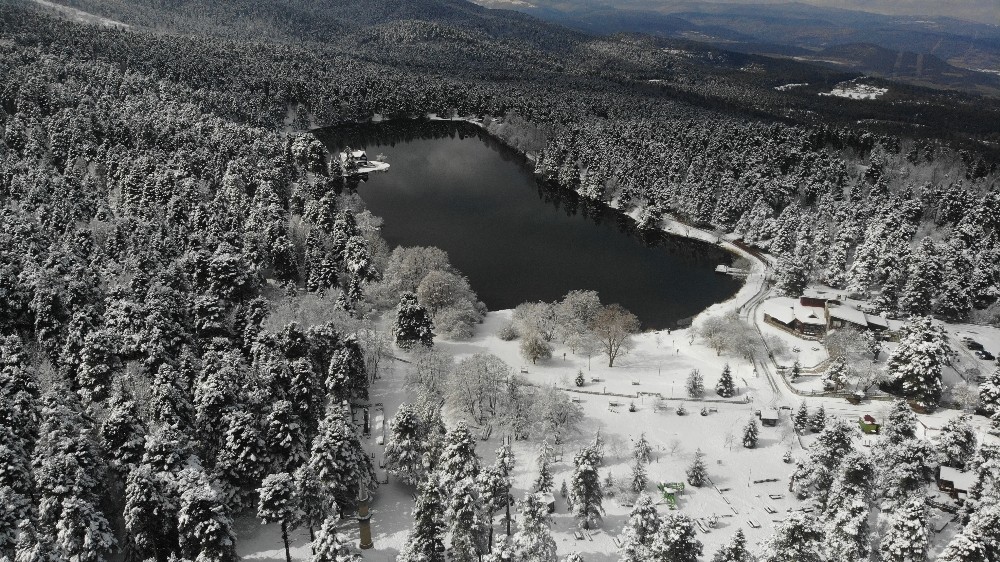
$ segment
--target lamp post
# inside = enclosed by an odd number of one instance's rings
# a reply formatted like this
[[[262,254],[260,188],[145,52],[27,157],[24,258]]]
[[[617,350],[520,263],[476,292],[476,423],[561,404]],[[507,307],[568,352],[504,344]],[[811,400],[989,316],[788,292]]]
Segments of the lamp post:
[[[363,550],[371,549],[374,546],[372,538],[370,523],[369,495],[367,481],[367,476],[363,476],[359,481],[359,490],[357,518],[359,524],[360,534],[359,547]]]

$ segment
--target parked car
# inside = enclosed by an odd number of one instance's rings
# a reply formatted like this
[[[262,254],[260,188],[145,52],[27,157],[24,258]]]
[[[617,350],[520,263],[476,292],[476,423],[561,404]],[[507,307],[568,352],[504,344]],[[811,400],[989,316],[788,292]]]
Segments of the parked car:
[[[980,359],[992,361],[996,359],[993,354],[985,350],[982,349],[975,352],[975,355]]]
[[[974,340],[969,339],[963,341],[967,349],[977,351],[981,351],[984,349],[982,344],[979,343]]]

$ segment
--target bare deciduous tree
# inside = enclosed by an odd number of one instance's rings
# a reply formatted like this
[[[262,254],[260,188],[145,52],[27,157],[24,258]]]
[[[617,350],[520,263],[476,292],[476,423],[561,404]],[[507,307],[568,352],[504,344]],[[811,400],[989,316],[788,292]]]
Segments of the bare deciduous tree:
[[[614,362],[619,355],[627,352],[631,347],[631,335],[639,331],[640,325],[638,318],[619,304],[612,304],[602,308],[591,324],[591,330],[597,338],[601,345],[603,352],[609,357],[609,367],[613,367]]]

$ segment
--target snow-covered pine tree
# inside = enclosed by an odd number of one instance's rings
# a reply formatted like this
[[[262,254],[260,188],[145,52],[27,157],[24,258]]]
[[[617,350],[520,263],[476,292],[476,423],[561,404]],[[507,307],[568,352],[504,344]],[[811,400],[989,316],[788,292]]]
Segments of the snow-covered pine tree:
[[[930,314],[933,308],[934,295],[939,292],[941,284],[941,260],[934,242],[930,237],[925,237],[921,241],[911,261],[909,273],[903,288],[899,296],[899,307],[905,313],[910,315],[919,316]]]
[[[976,432],[971,423],[971,415],[963,414],[958,417],[950,419],[935,438],[935,443],[939,453],[942,465],[964,470],[973,459],[977,448]]]
[[[894,400],[885,421],[880,428],[883,442],[890,444],[898,444],[910,439],[916,438],[917,419],[913,411],[904,400]]]
[[[259,497],[257,515],[263,523],[279,523],[286,556],[286,562],[291,562],[288,539],[288,532],[290,528],[294,530],[295,526],[301,519],[300,502],[296,495],[297,487],[291,475],[283,472],[268,475],[262,482],[258,492]]]
[[[125,490],[124,521],[129,550],[142,559],[155,558],[159,559],[178,548],[177,519],[177,508],[171,487],[161,474],[156,473],[146,464],[139,464],[127,474]]]
[[[497,448],[495,452],[495,463],[505,478],[510,478],[515,467],[515,458],[512,447],[508,444],[504,444]]]
[[[552,492],[554,488],[554,479],[550,468],[552,453],[552,447],[546,439],[542,444],[540,452],[537,459],[538,474],[533,486],[534,490],[538,492]]]
[[[236,411],[225,415],[224,422],[226,426],[224,443],[216,459],[216,472],[227,487],[232,499],[237,499],[237,505],[241,498],[257,489],[264,473],[271,464],[263,438],[259,418],[250,412]]]
[[[745,448],[756,448],[759,436],[759,428],[756,419],[750,417],[750,419],[744,428],[742,441]]]
[[[824,406],[821,404],[812,416],[810,420],[810,430],[817,433],[822,431],[826,424],[826,418]]]
[[[696,538],[695,523],[689,516],[678,512],[669,512],[664,516],[649,548],[652,560],[667,562],[696,562],[703,551],[703,544]]]
[[[224,496],[217,486],[212,484],[200,468],[187,468],[186,481],[182,486],[177,520],[181,553],[186,559],[208,562],[236,562],[238,558],[235,550],[236,538]]]
[[[445,437],[444,446],[438,468],[441,478],[441,484],[445,490],[454,490],[459,481],[467,479],[475,481],[481,469],[481,462],[476,452],[476,441],[465,422],[459,422]]]
[[[58,562],[61,558],[47,534],[38,532],[34,523],[27,519],[23,519],[17,529],[17,537],[13,554],[9,559],[15,562]]]
[[[984,411],[986,415],[991,416],[1000,410],[1000,367],[992,373],[987,381],[980,385],[979,392],[980,409]]]
[[[455,482],[450,491],[451,495],[446,504],[445,519],[451,539],[450,562],[477,562],[479,558],[486,550],[489,533],[488,526],[489,518],[485,512],[478,486],[473,477],[466,477]]]
[[[744,533],[742,529],[737,529],[731,541],[719,548],[711,560],[711,562],[755,562],[756,558],[753,555],[747,548],[747,541]]]
[[[436,474],[431,474],[424,482],[419,485],[417,499],[413,512],[414,524],[408,535],[406,542],[397,558],[398,562],[445,562],[444,534],[446,530],[444,520],[444,513],[445,507],[441,497],[439,483]]]
[[[632,508],[627,522],[619,538],[620,546],[619,550],[621,562],[643,562],[650,559],[649,549],[659,529],[661,521],[654,503],[649,495],[645,493],[640,493]]]
[[[402,349],[407,350],[418,344],[430,348],[433,344],[433,324],[427,309],[418,303],[416,294],[406,291],[401,294],[397,309],[395,323],[393,327],[396,345]]]
[[[941,369],[946,359],[948,346],[942,328],[934,324],[930,317],[915,318],[910,326],[904,329],[904,335],[899,345],[891,354],[888,360],[887,368],[890,379],[900,388],[905,397],[921,408],[932,409],[938,405],[942,391]]]
[[[520,506],[520,518],[518,522],[518,531],[513,535],[512,540],[515,553],[515,559],[534,562],[557,562],[557,546],[550,529],[550,519],[547,506],[533,493],[527,493]]]
[[[807,273],[800,260],[798,260],[791,256],[784,256],[779,258],[777,267],[775,273],[775,288],[780,294],[791,297],[797,298],[801,295],[807,284]]]
[[[871,547],[871,534],[868,522],[870,510],[874,497],[874,483],[875,467],[868,455],[860,451],[852,451],[842,462],[830,492],[825,510],[820,516],[823,532],[823,549],[826,554],[828,562],[851,562],[868,559]]]
[[[964,531],[955,535],[945,548],[937,558],[937,562],[992,562],[989,549],[982,537],[972,534],[968,534]],[[991,545],[994,549],[997,545]]]
[[[634,457],[642,462],[647,464],[651,462],[652,453],[652,449],[643,431],[639,437],[635,444],[633,452]]]
[[[565,558],[563,562],[585,562],[583,556],[576,552],[570,554]]]
[[[929,546],[928,521],[926,495],[922,493],[916,493],[894,511],[890,517],[887,528],[881,540],[880,547],[881,560],[885,562],[903,562],[922,561],[926,559]]]
[[[824,390],[829,391],[835,391],[845,387],[848,379],[848,370],[846,360],[842,355],[833,359],[830,367],[826,370],[821,378]]]
[[[793,426],[796,432],[803,435],[809,427],[809,423],[810,417],[807,405],[804,399],[797,410],[793,420]]]
[[[824,558],[821,552],[821,540],[823,536],[815,518],[808,514],[801,512],[792,512],[776,529],[775,534],[764,542],[758,562],[823,562]]]
[[[340,348],[332,357],[327,376],[327,386],[333,393],[333,387],[339,386],[336,390],[350,394],[346,396],[337,394],[336,398],[341,400],[353,398],[363,400],[367,399],[369,382],[364,360],[363,352],[356,336],[352,335],[343,340]],[[337,385],[332,383],[337,380]]]
[[[511,481],[500,464],[496,463],[482,470],[477,478],[478,488],[482,499],[483,509],[488,516],[488,520],[491,525],[493,514],[505,508],[510,498]]]
[[[358,492],[360,482],[364,481],[372,492],[377,486],[378,482],[371,460],[362,447],[355,429],[349,419],[349,405],[332,403],[328,406],[326,415],[320,425],[319,431],[313,442],[308,465],[311,472],[323,485],[326,495],[342,506],[351,503]]]
[[[736,395],[736,391],[734,381],[729,364],[727,363],[724,367],[719,380],[716,386],[716,391],[718,395],[724,398],[730,398]]]
[[[323,523],[313,543],[313,553],[309,562],[357,562],[361,560],[361,556],[353,549],[351,545],[340,540],[336,532],[337,517],[328,517]]]
[[[826,425],[810,448],[808,457],[798,462],[792,476],[793,487],[800,496],[812,497],[824,505],[841,462],[853,449],[853,439],[855,430],[843,420],[835,419]]]
[[[689,398],[701,398],[704,394],[704,382],[703,377],[698,369],[693,369],[689,374],[686,380],[686,388]]]
[[[107,416],[101,425],[99,435],[102,449],[110,455],[110,465],[121,474],[125,474],[141,460],[144,445],[146,429],[139,415],[138,407],[133,399],[123,396],[123,390],[119,389],[114,392],[106,405],[107,411]]]
[[[883,499],[883,510],[889,511],[896,505],[907,500],[913,493],[922,493],[924,487],[933,481],[938,462],[937,452],[931,443],[922,439],[912,438],[897,444],[879,443],[873,450],[880,460],[878,475],[878,480]]]
[[[569,498],[573,505],[573,512],[584,528],[589,529],[590,522],[598,520],[603,510],[602,506],[603,496],[597,467],[599,463],[595,462],[598,456],[594,451],[595,447],[591,446],[580,451],[574,458],[574,470],[569,487]]]
[[[415,406],[408,403],[402,403],[397,411],[390,424],[390,433],[385,452],[386,469],[405,483],[412,484],[418,483],[424,477],[423,456],[425,452],[424,441],[424,433],[419,414]]]
[[[262,430],[264,435],[265,448],[274,468],[281,472],[292,471],[308,459],[308,452],[309,448],[306,433],[306,424],[301,418],[302,413],[298,412],[292,402],[288,400],[277,400],[271,404],[263,422]]]
[[[707,468],[704,460],[705,454],[698,448],[695,453],[691,463],[686,470],[687,481],[691,486],[700,487],[704,485],[708,478]]]
[[[639,457],[635,457],[631,473],[630,487],[635,492],[643,492],[648,484],[648,479],[645,464]]]

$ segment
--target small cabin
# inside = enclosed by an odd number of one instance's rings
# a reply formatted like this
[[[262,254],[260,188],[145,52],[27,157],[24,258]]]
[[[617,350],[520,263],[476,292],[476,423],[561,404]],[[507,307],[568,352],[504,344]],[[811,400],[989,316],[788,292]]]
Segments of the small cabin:
[[[771,408],[758,412],[762,426],[773,427],[777,426],[779,422],[779,413],[777,409]]]
[[[867,414],[858,419],[858,424],[863,433],[870,434],[879,434],[880,430],[880,424],[878,424],[875,418]]]
[[[940,490],[947,493],[953,498],[957,500],[964,500],[967,496],[969,490],[974,486],[976,480],[974,472],[962,472],[955,468],[944,466],[940,466],[937,481],[937,485]]]
[[[550,492],[537,492],[535,495],[541,504],[545,505],[548,513],[554,513],[556,508],[555,503],[555,499],[554,495]]]

